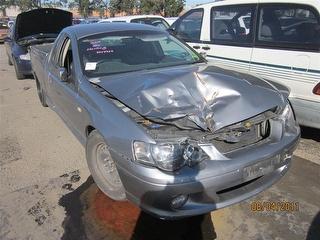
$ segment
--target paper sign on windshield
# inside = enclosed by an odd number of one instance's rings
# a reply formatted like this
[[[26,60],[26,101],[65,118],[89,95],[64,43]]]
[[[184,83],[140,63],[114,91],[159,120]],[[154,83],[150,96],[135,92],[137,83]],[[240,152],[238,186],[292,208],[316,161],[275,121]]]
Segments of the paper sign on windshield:
[[[88,62],[87,64],[86,62],[85,70],[88,71],[92,71],[96,70],[97,63],[95,62]]]

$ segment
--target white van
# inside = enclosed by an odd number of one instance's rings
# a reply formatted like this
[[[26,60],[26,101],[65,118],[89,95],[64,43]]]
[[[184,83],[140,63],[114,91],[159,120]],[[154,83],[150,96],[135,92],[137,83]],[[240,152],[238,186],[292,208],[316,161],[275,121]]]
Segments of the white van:
[[[263,78],[278,82],[286,86],[291,90],[290,99],[295,110],[299,124],[320,129],[320,5],[320,0],[227,0],[201,5],[188,11],[173,24],[172,31],[199,52],[206,55],[208,60],[212,60],[215,65],[253,74]]]

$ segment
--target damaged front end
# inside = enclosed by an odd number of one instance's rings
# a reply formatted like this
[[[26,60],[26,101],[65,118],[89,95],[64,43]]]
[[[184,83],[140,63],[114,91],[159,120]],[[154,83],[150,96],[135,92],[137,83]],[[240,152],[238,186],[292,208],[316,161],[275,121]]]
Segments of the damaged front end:
[[[180,76],[175,76],[174,80],[169,80],[168,76],[162,75],[165,80],[160,81],[161,85],[154,81],[149,82],[135,81],[136,78],[131,79],[132,83],[130,88],[119,89],[112,81],[95,81],[94,85],[118,107],[144,129],[146,133],[154,139],[156,143],[149,143],[138,141],[133,142],[134,161],[148,166],[153,166],[165,171],[175,171],[185,166],[193,167],[204,160],[229,161],[228,154],[238,150],[282,138],[283,129],[287,128],[296,131],[296,123],[290,105],[286,103],[281,95],[267,83],[263,82],[256,86],[256,79],[251,79],[251,82],[237,79],[240,83],[235,81],[235,76],[229,76],[229,82],[223,82],[209,74],[192,72],[192,77],[183,71],[179,71]],[[245,86],[255,92],[245,94]],[[258,96],[262,97],[262,101],[257,98],[255,102],[251,100]],[[265,101],[268,96],[270,101]]]
[[[232,160],[227,155],[238,150],[256,146],[257,145],[265,144],[274,140],[279,140],[282,136],[282,129],[286,127],[291,127],[292,131],[296,131],[296,124],[292,114],[289,116],[285,115],[290,106],[288,105],[284,110],[276,109],[271,110],[258,115],[252,118],[226,127],[214,132],[206,131],[199,129],[180,129],[173,125],[155,123],[148,120],[138,122],[146,129],[144,130],[155,139],[156,144],[140,142],[134,142],[133,147],[136,161],[143,164],[155,166],[166,171],[174,171],[186,166],[192,167],[205,160],[224,161]]]

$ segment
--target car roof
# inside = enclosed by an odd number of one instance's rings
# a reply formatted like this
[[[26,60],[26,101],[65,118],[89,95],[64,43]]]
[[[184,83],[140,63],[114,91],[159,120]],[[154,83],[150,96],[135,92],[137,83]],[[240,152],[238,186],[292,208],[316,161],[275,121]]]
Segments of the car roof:
[[[102,33],[106,33],[128,31],[152,31],[165,33],[167,31],[165,31],[153,26],[144,24],[128,23],[112,23],[106,24],[92,23],[94,24],[89,24],[77,25],[71,26],[64,29],[64,32],[70,33],[72,34],[78,39],[88,36]]]
[[[302,0],[304,1],[298,0],[218,0],[213,2],[199,5],[193,8],[193,9],[202,8],[210,8],[216,6],[232,5],[256,3],[278,3],[305,4],[314,4],[319,0]]]
[[[100,22],[117,21],[124,21],[129,22],[134,19],[147,18],[158,18],[165,19],[162,16],[158,15],[133,15],[131,16],[115,17],[102,20]]]

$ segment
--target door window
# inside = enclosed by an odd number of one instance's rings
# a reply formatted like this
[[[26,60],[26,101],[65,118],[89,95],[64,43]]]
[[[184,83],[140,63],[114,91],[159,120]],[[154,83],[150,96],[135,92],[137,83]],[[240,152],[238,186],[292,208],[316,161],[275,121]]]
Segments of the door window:
[[[59,55],[59,67],[65,68],[67,73],[68,82],[70,83],[74,83],[73,78],[74,74],[73,70],[73,57],[72,53],[71,40],[68,38],[67,37],[63,44],[62,48]]]
[[[173,28],[175,32],[176,35],[180,38],[188,42],[199,42],[200,40],[202,23],[204,11],[203,9],[195,9],[190,11],[183,16],[174,23]]]
[[[230,6],[226,6],[216,7],[212,8],[211,15],[211,39],[214,43],[218,44],[235,45],[253,45],[253,29],[254,17],[256,6],[254,5],[232,5]]]
[[[257,34],[257,43],[275,48],[279,47],[297,49],[311,49],[318,50],[320,42],[320,32],[319,15],[317,11],[309,6],[292,4],[269,4],[260,6],[259,15],[259,26]]]
[[[56,41],[53,46],[52,49],[54,49],[57,51],[52,51],[51,50],[49,59],[52,65],[56,67],[58,66],[59,57],[59,53],[58,49],[61,49],[62,44],[64,43],[65,37],[63,33],[58,36]]]

